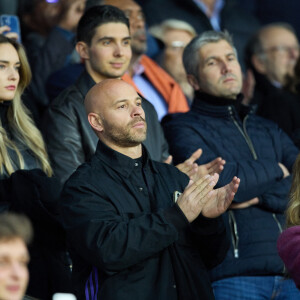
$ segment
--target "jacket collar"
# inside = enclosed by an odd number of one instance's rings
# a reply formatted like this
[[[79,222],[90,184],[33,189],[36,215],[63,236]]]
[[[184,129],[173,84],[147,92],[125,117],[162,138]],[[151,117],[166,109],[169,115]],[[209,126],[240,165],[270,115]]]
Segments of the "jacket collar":
[[[79,78],[78,79],[75,84],[78,89],[82,95],[83,99],[84,99],[89,90],[93,87],[96,83],[92,78],[87,72],[85,69],[81,74]]]
[[[99,140],[97,146],[96,153],[95,151],[95,156],[111,168],[125,177],[128,178],[133,171],[136,167],[136,162],[140,163],[140,159],[133,159],[114,150],[109,147]],[[145,147],[142,145],[143,149],[142,150],[142,156],[143,166],[146,167],[150,166],[155,173],[159,172],[158,171],[151,159]]]
[[[213,96],[205,93],[197,92],[196,91],[194,100],[192,104],[191,111],[201,112],[203,114],[212,116],[219,117],[229,116],[233,114],[237,114],[240,111],[241,103],[243,96],[242,94],[239,94],[236,100],[232,100],[224,98]]]

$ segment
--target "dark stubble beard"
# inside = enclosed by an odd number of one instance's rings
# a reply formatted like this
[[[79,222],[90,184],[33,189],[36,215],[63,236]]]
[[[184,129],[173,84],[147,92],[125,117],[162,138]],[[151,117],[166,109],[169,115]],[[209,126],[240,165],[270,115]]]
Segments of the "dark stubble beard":
[[[105,120],[103,124],[105,127],[106,137],[112,141],[115,144],[122,147],[132,147],[140,145],[146,138],[147,128],[147,124],[144,118],[140,117],[136,117],[136,118],[126,125],[125,127],[121,128],[117,128],[113,127],[108,124],[105,125]],[[132,133],[133,125],[139,122],[144,122],[146,127],[142,128],[137,128],[135,129],[136,133]]]

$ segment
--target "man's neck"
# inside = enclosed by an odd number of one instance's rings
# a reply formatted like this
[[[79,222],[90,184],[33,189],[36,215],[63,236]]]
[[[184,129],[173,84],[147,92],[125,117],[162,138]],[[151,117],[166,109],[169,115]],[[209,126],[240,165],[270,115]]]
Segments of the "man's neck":
[[[120,153],[133,159],[134,159],[138,158],[142,156],[142,145],[140,144],[136,146],[128,147],[124,147],[117,145],[114,143],[106,139],[102,138],[101,137],[101,141],[110,148]]]

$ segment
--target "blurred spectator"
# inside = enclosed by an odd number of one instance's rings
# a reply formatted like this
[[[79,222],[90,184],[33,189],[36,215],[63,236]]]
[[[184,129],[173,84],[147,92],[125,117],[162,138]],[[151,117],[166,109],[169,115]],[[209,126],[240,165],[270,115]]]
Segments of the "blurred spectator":
[[[249,41],[246,50],[247,64],[253,72],[256,83],[254,89],[253,97],[245,95],[252,103],[257,105],[257,114],[261,116],[272,120],[278,124],[293,140],[300,147],[300,103],[295,95],[287,91],[283,88],[286,83],[287,76],[293,77],[296,63],[299,56],[299,43],[293,29],[290,25],[283,23],[274,23],[262,27]]]
[[[286,77],[286,81],[284,87],[287,90],[299,96],[300,96],[300,57],[298,57],[298,59],[295,65],[294,70],[294,74],[288,74]]]
[[[15,41],[0,35],[0,130],[0,213],[8,210],[26,214],[31,219],[36,233],[30,252],[32,258],[29,266],[31,279],[28,290],[30,295],[46,299],[51,299],[53,293],[57,291],[67,291],[70,283],[70,270],[67,265],[65,249],[64,233],[59,223],[57,205],[61,188],[59,182],[52,176],[52,170],[41,134],[34,124],[27,109],[23,105],[21,98],[23,92],[30,80],[31,74],[28,62],[23,47]]]
[[[124,12],[130,21],[130,32],[132,40],[131,44],[132,48],[132,57],[128,74],[126,74],[121,78],[136,87],[141,93],[146,98],[153,104],[157,112],[159,120],[167,113],[184,112],[188,110],[189,108],[187,100],[180,87],[170,75],[168,74],[151,59],[144,54],[147,49],[147,44],[144,13],[139,5],[134,0],[104,0],[104,3],[115,6],[124,11]]]
[[[250,1],[238,0],[240,6],[249,11],[257,18],[262,25],[266,25],[270,23],[277,22],[286,22],[292,25],[296,29],[298,40],[300,37],[300,21],[299,17],[300,3],[298,0],[291,0],[287,1],[277,0],[254,0]]]
[[[290,200],[288,208],[286,212],[287,219],[286,222],[288,227],[281,235],[278,240],[277,245],[278,250],[281,257],[284,262],[288,272],[295,282],[299,290],[300,288],[300,155],[298,155],[297,159],[294,165],[293,172],[293,180],[290,195]]]
[[[0,299],[5,300],[22,300],[27,287],[29,278],[28,265],[30,257],[28,252],[27,245],[31,242],[33,234],[31,225],[29,221],[26,217],[10,213],[0,214]]]
[[[196,32],[192,26],[185,22],[180,20],[174,19],[168,19],[163,22],[159,25],[156,25],[150,28],[149,27],[149,32],[156,38],[162,41],[165,45],[164,49],[157,59],[158,63],[178,82],[181,87],[185,95],[190,102],[192,101],[194,93],[193,94],[193,89],[187,80],[186,73],[184,69],[182,61],[182,57],[183,51],[185,47],[191,40],[195,35],[196,37]]]
[[[85,0],[62,0],[54,2],[48,2],[45,0],[34,0],[28,12],[23,14],[23,29],[22,34],[25,35],[23,39],[29,58],[33,73],[33,79],[25,95],[24,101],[27,107],[32,111],[35,120],[38,125],[44,111],[47,107],[49,103],[45,89],[46,79],[54,72],[70,63],[79,61],[79,57],[75,55],[76,51],[74,50],[75,42],[75,31],[79,20],[83,13],[85,6]]]
[[[150,26],[158,24],[167,19],[173,18],[183,20],[187,22],[194,27],[198,34],[208,30],[228,30],[233,37],[238,53],[239,58],[243,69],[244,69],[244,48],[249,38],[259,27],[259,23],[254,16],[239,6],[239,4],[234,0],[164,0],[163,6],[161,0],[152,0],[150,1],[142,1],[142,6],[146,16],[148,23]]]

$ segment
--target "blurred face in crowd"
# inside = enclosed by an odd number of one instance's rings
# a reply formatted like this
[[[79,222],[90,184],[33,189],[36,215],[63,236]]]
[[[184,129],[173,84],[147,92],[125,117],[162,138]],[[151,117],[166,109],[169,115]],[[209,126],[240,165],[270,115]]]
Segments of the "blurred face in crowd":
[[[23,240],[19,238],[15,238],[10,240],[0,240],[0,300],[21,300],[25,293],[29,279],[29,275],[27,266],[29,261],[29,256],[27,248]]]
[[[139,145],[145,140],[147,127],[145,120],[145,114],[142,105],[142,100],[133,87],[121,80],[108,80],[110,81],[105,81],[101,87],[95,86],[93,97],[97,97],[95,108],[93,109],[93,113],[89,115],[89,121],[92,114],[92,119],[91,125],[95,129],[93,125],[96,121],[96,130],[100,134],[99,136],[107,145],[116,150],[120,148],[135,147]]]
[[[107,78],[120,78],[126,71],[130,62],[132,53],[131,50],[131,40],[128,28],[124,23],[112,23],[101,24],[96,30],[89,46],[84,42],[78,42],[76,48],[82,58],[86,61],[86,67],[88,72],[95,81],[99,82]]]
[[[295,35],[291,32],[286,29],[278,27],[271,27],[267,28],[262,32],[260,37],[263,45],[264,52],[262,57],[254,62],[254,65],[257,71],[267,76],[268,79],[272,82],[278,82],[284,85],[286,75],[293,75],[296,62],[299,56],[299,46],[298,41]]]
[[[188,31],[177,29],[169,29],[164,32],[164,37],[163,37],[165,45],[164,55],[162,64],[165,70],[180,84],[183,89],[185,94],[191,94],[193,88],[187,83],[186,73],[182,61],[183,51],[186,45],[191,41],[193,37]]]
[[[128,18],[130,22],[130,30],[132,41],[132,50],[134,54],[140,55],[146,52],[147,48],[147,40],[145,26],[145,18],[142,10],[140,6],[135,2],[131,0],[105,0],[105,4],[112,5],[117,7],[123,11]]]
[[[19,71],[20,66],[20,62],[18,54],[15,48],[11,44],[5,43],[1,43],[0,46],[0,101],[4,101],[11,100],[14,98],[20,78]]]
[[[194,78],[189,75],[190,82],[195,89],[217,97],[222,97],[230,99],[236,99],[236,96],[240,93],[242,85],[242,74],[239,62],[233,49],[227,41],[223,40],[215,43],[209,43],[203,46],[199,50],[199,55],[200,61],[198,73],[198,78]]]

